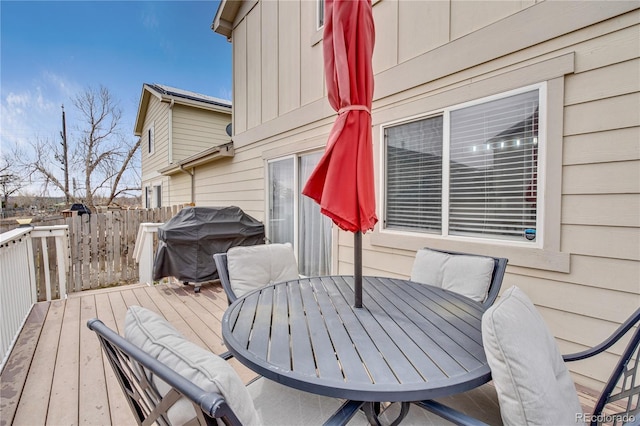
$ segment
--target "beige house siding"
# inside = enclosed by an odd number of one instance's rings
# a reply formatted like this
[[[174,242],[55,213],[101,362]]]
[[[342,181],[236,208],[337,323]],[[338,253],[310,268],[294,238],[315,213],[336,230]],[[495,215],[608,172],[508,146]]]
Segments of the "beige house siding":
[[[165,204],[168,196],[168,178],[158,173],[158,170],[168,164],[169,144],[168,104],[164,104],[156,97],[152,96],[149,103],[147,114],[144,121],[143,130],[141,136],[142,158],[141,162],[142,168],[142,186],[143,190],[142,199],[144,204],[145,196],[144,191],[146,187],[162,186],[162,203]],[[153,153],[149,153],[148,146],[148,128],[153,127]],[[155,201],[155,192],[152,197]],[[152,206],[156,205],[154,200]]]
[[[178,205],[191,203],[191,176],[185,173],[178,173],[180,174],[175,174],[169,177],[165,177],[166,181],[166,185],[165,190],[167,194],[165,200],[164,205]]]
[[[141,135],[142,157],[142,162],[143,180],[168,164],[169,136],[168,113],[167,115],[168,104],[162,104],[159,99],[152,97],[144,124],[144,130]],[[151,127],[153,127],[154,148],[153,153],[149,153],[148,148],[148,134],[147,130]]]
[[[545,170],[543,204],[545,243],[539,250],[502,244],[395,233],[382,230],[381,224],[363,238],[364,274],[409,277],[416,248],[429,246],[508,257],[510,261],[502,288],[518,285],[534,300],[564,352],[578,351],[601,341],[640,304],[640,6],[639,2],[459,1],[426,2],[379,0],[373,6],[377,34],[374,61],[376,83],[372,116],[378,204],[383,205],[381,127],[388,123],[534,84],[546,83],[547,93],[546,157],[540,160]],[[324,147],[335,114],[327,104],[322,69],[322,43],[313,25],[312,2],[244,2],[233,25],[235,159],[223,160],[198,175],[198,197],[208,203],[237,204],[259,220],[265,219],[265,160]],[[577,382],[599,390],[623,346],[619,344],[597,359],[569,364]],[[353,273],[353,235],[335,231],[337,245],[333,252],[335,273]]]
[[[173,161],[178,162],[197,154],[213,146],[217,146],[229,142],[229,137],[226,133],[226,125],[231,122],[230,115],[217,112],[209,111],[177,104],[174,105],[172,114],[173,120],[172,128],[173,136]]]
[[[223,206],[234,205],[239,207],[248,214],[261,221],[265,220],[264,173],[264,166],[256,149],[237,150],[233,159],[218,160],[213,167],[209,167],[199,170],[196,178],[197,196],[196,201],[197,205],[216,206]]]

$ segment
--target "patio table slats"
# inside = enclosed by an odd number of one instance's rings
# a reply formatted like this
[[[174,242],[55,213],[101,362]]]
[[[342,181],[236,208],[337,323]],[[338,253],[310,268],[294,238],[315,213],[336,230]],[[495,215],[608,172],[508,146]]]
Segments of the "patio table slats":
[[[370,401],[404,401],[434,398],[466,390],[484,383],[490,376],[481,342],[480,318],[484,309],[482,305],[465,298],[448,295],[443,290],[403,280],[388,278],[365,277],[363,299],[365,309],[353,308],[353,276],[327,276],[301,279],[270,285],[254,291],[231,306],[223,319],[223,335],[230,351],[240,360],[263,376],[295,388],[348,399]]]

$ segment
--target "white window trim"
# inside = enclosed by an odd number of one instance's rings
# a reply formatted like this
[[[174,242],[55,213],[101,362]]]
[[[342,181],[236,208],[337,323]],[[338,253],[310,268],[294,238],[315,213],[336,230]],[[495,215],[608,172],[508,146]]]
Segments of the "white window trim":
[[[560,251],[560,218],[562,158],[562,136],[564,75],[548,80],[509,90],[423,113],[413,115],[387,122],[379,125],[378,142],[381,165],[385,160],[384,128],[394,124],[402,123],[442,113],[443,111],[488,101],[493,98],[541,87],[540,102],[545,104],[540,108],[539,118],[542,123],[539,129],[539,137],[543,139],[538,157],[538,216],[537,221],[542,235],[535,244],[522,242],[430,234],[420,234],[413,232],[383,229],[381,223],[370,235],[371,244],[395,249],[416,250],[424,246],[461,251],[467,251],[510,258],[510,265],[570,273],[569,254]],[[386,167],[382,165],[379,179],[378,204],[378,217],[384,217],[385,207]],[[547,187],[550,172],[555,177],[553,185],[560,187]],[[554,124],[548,122],[548,114],[553,114]],[[443,122],[446,130],[449,124]]]

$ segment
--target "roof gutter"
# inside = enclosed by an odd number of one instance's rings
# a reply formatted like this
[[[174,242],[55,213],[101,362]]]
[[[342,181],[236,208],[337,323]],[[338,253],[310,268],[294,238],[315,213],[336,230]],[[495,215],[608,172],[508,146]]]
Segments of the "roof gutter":
[[[196,167],[212,162],[222,158],[233,157],[235,153],[234,151],[233,142],[229,142],[229,143],[214,147],[178,162],[158,170],[159,173],[165,176],[170,176],[186,170],[184,169],[193,169]]]

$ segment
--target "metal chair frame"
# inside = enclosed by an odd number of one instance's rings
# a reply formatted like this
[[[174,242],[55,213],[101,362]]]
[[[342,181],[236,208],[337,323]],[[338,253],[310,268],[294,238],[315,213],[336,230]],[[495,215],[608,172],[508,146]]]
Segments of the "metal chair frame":
[[[162,425],[171,425],[167,415],[168,410],[183,396],[191,402],[197,415],[189,424],[205,424],[209,426],[218,426],[217,419],[230,426],[241,426],[241,423],[222,395],[205,391],[173,370],[157,360],[109,328],[101,321],[95,318],[87,321],[87,327],[97,333],[101,345],[113,369],[138,424],[143,425],[149,425],[155,423]],[[173,388],[164,396],[160,394],[149,378],[157,376]],[[228,359],[232,355],[228,354],[222,358]]]
[[[171,426],[167,413],[169,409],[183,397],[187,398],[194,407],[195,417],[185,424],[185,426],[199,425],[217,426],[221,423],[230,426],[243,426],[221,393],[207,392],[136,346],[105,325],[102,321],[94,318],[87,322],[87,327],[95,332],[122,389],[138,425],[143,426],[155,424],[163,426]],[[324,422],[324,426],[344,425],[362,408],[363,402],[345,401],[335,413]],[[152,382],[154,376],[159,377],[172,388],[163,396]],[[233,357],[230,352],[220,355],[224,360]]]

